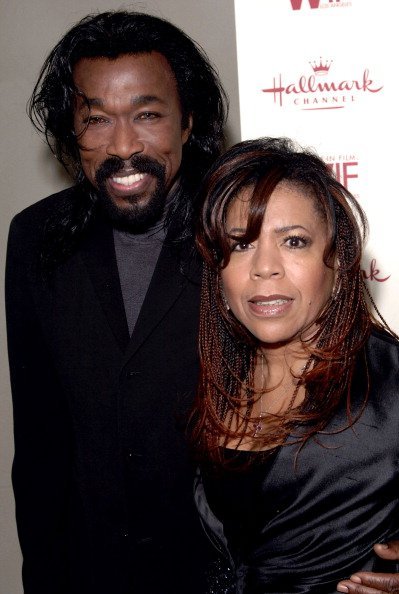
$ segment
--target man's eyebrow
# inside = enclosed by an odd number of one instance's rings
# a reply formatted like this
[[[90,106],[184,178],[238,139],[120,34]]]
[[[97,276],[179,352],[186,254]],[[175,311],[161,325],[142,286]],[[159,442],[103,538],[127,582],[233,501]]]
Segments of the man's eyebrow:
[[[90,98],[86,96],[83,92],[77,91],[76,95],[81,101],[78,102],[78,106],[77,107],[78,109],[82,109],[87,106],[92,107],[102,107],[104,104],[103,100],[99,98],[93,97],[95,98]]]
[[[135,106],[140,106],[145,104],[158,102],[159,103],[164,103],[166,102],[159,97],[154,95],[139,95],[137,96],[132,98],[131,103]]]
[[[138,107],[146,105],[153,103],[167,103],[159,97],[154,95],[139,95],[132,98],[131,101],[132,106]],[[95,97],[90,98],[81,93],[76,94],[82,99],[82,103],[81,108],[85,105],[91,107],[104,107],[104,103],[103,99]]]
[[[89,105],[91,107],[102,107],[104,104],[103,100],[98,98],[86,98],[85,103]]]

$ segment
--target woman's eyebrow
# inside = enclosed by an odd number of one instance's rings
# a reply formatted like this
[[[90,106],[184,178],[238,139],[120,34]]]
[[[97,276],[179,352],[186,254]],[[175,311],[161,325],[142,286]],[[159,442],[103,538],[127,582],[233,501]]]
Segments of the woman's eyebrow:
[[[275,228],[274,231],[276,233],[284,233],[297,229],[301,229],[307,232],[309,231],[302,225],[296,224],[298,225],[291,225],[280,227]]]

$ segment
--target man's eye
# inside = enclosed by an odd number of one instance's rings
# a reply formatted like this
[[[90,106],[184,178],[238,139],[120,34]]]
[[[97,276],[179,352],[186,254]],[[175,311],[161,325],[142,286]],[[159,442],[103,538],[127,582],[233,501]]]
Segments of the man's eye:
[[[95,126],[99,124],[105,123],[107,121],[104,117],[100,116],[89,116],[89,117],[85,119],[83,123],[86,125],[91,126]]]
[[[136,119],[141,120],[151,120],[156,119],[160,117],[160,114],[155,112],[143,112],[138,115]]]

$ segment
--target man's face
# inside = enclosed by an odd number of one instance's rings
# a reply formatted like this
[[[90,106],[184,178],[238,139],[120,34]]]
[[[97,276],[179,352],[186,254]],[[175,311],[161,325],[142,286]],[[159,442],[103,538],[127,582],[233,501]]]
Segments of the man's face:
[[[78,139],[82,168],[87,178],[98,191],[99,197],[115,225],[135,231],[147,228],[162,217],[167,194],[180,167],[183,147],[191,132],[191,117],[187,128],[182,129],[182,114],[175,77],[165,57],[157,52],[147,54],[123,55],[113,60],[107,58],[81,59],[74,68],[73,76],[78,92],[74,116],[74,128]]]

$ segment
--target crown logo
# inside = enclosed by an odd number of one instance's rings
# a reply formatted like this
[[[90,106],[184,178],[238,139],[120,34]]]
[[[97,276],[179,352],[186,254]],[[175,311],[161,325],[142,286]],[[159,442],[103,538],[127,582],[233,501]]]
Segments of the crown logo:
[[[322,57],[320,57],[319,62],[313,61],[309,62],[316,76],[322,76],[326,75],[329,71],[332,61],[325,60],[323,61]]]

